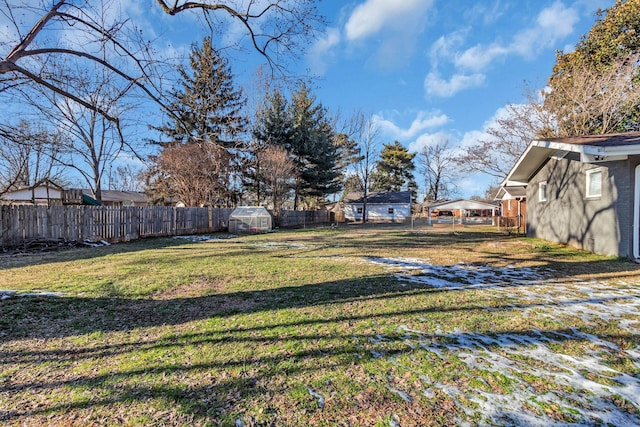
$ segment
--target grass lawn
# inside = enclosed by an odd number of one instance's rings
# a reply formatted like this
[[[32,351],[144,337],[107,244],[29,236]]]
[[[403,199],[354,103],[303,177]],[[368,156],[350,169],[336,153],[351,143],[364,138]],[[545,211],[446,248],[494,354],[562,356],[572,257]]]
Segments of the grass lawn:
[[[532,239],[509,236],[487,227],[413,229],[381,225],[276,232],[260,236],[158,239],[101,247],[18,257],[0,257],[0,289],[18,291],[0,299],[0,425],[129,425],[330,426],[525,425],[640,425],[640,266]]]

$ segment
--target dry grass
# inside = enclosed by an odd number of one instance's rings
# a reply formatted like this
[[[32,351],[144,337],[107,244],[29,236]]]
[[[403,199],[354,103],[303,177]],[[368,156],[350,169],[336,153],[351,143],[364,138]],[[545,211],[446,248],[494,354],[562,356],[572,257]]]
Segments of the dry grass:
[[[522,269],[533,267],[558,283],[596,279],[621,289],[628,283],[640,284],[640,269],[627,261],[609,259],[538,241],[507,236],[488,228],[449,229],[351,226],[345,229],[301,230],[202,242],[165,239],[28,257],[0,259],[0,289],[63,291],[64,297],[13,297],[0,302],[0,422],[7,425],[305,425],[449,425],[461,422],[495,424],[476,399],[481,393],[509,396],[526,384],[540,393],[561,389],[570,394],[570,385],[552,382],[542,374],[501,372],[470,363],[461,339],[516,336],[553,337],[552,352],[580,356],[604,350],[577,335],[560,340],[559,336],[572,329],[616,343],[621,351],[602,354],[608,365],[629,376],[640,375],[638,364],[624,351],[639,347],[638,336],[617,323],[592,324],[568,311],[549,317],[553,288],[539,287],[534,295],[512,286],[445,291],[418,283],[400,281],[386,267],[366,261],[369,256],[427,260],[434,265],[452,266],[458,263]],[[570,422],[580,418],[566,402],[555,405],[528,400],[521,409],[544,419]],[[490,345],[491,357],[509,357],[513,362],[543,370],[558,369],[523,354],[519,362],[512,353]],[[632,417],[637,416],[637,406],[623,396],[610,395],[610,404]],[[616,382],[601,373],[585,372],[594,382]],[[556,298],[581,298],[579,290]],[[640,320],[637,313],[627,315],[628,322]]]

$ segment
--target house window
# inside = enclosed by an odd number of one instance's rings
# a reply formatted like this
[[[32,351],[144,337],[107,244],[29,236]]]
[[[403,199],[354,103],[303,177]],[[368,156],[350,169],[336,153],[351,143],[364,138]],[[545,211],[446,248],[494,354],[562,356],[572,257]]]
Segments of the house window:
[[[507,202],[507,210],[510,211],[511,209],[511,199],[508,199]]]
[[[546,201],[547,201],[547,182],[545,181],[539,183],[539,201],[543,202]]]
[[[589,198],[601,197],[602,193],[602,169],[593,169],[586,172],[586,197]]]
[[[363,208],[361,207],[357,207],[356,209],[356,213],[361,214],[362,214],[363,210]]]
[[[394,212],[394,208],[393,207],[389,207],[388,209],[388,213],[391,214],[395,213]]]

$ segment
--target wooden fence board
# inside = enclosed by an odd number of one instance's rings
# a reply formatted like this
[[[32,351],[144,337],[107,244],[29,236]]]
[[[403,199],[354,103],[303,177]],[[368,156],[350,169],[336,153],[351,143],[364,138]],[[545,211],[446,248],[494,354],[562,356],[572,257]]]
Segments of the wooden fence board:
[[[28,241],[40,239],[60,239],[69,241],[102,240],[113,242],[128,241],[141,238],[206,233],[226,230],[233,208],[182,208],[157,206],[141,207],[68,206],[58,205],[49,207],[21,205],[20,206],[0,205],[0,246],[6,247],[18,246]],[[298,227],[329,222],[329,213],[325,211],[282,211],[279,223],[281,227]]]

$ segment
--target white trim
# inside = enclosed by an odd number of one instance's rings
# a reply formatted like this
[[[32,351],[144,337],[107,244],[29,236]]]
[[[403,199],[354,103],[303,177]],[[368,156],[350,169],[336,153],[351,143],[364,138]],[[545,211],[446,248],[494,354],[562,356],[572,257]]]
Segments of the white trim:
[[[538,201],[541,202],[546,202],[548,199],[547,191],[548,187],[547,181],[543,181],[538,183]],[[542,190],[543,185],[544,187],[544,193]]]
[[[585,182],[586,187],[585,190],[585,197],[589,199],[596,198],[601,198],[602,196],[603,172],[602,168],[595,168],[586,171],[585,173],[586,177]],[[590,194],[591,187],[591,183],[593,179],[592,176],[599,173],[600,177],[600,189],[599,193],[595,194]]]

